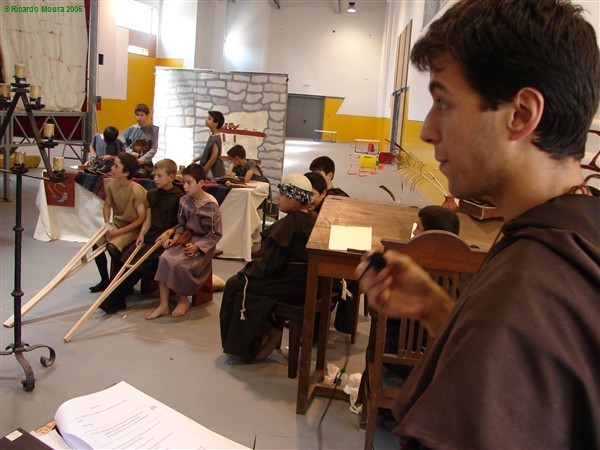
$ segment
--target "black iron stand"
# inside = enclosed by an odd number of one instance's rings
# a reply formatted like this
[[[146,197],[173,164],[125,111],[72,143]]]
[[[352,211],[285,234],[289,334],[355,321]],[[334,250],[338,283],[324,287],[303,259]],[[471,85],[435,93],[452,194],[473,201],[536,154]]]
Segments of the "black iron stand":
[[[7,355],[14,354],[17,360],[21,365],[25,373],[25,380],[20,381],[25,391],[30,391],[34,389],[35,385],[35,379],[33,371],[30,365],[26,359],[23,353],[42,348],[47,348],[49,351],[49,358],[42,356],[39,360],[44,367],[50,367],[55,362],[55,352],[51,347],[44,345],[36,345],[30,346],[22,341],[21,301],[23,294],[21,287],[21,264],[22,234],[24,230],[21,222],[22,216],[22,180],[23,176],[28,170],[25,164],[18,164],[11,168],[10,173],[16,174],[16,210],[15,225],[13,229],[15,232],[15,238],[14,259],[15,263],[14,272],[14,289],[11,294],[14,299],[14,342],[6,347],[6,351],[1,351],[0,355]],[[0,169],[5,173],[5,169]]]
[[[25,391],[32,391],[35,386],[35,379],[33,371],[23,353],[42,348],[47,348],[49,352],[49,357],[41,356],[40,361],[45,368],[51,366],[55,360],[55,351],[47,345],[30,345],[22,341],[21,300],[23,296],[21,285],[22,234],[24,230],[22,223],[22,179],[28,171],[24,162],[13,166],[10,170],[0,169],[2,172],[16,175],[16,197],[15,232],[14,259],[15,263],[14,274],[14,289],[11,294],[14,299],[14,342],[6,347],[5,351],[1,351],[0,355],[9,355],[14,354],[17,360],[21,365],[25,373],[25,380],[20,381]],[[0,97],[0,109],[9,109],[0,127],[0,142],[4,135],[19,100],[23,102],[41,155],[49,177],[49,181],[61,181],[65,179],[64,170],[54,172],[50,167],[49,150],[58,144],[51,138],[43,142],[32,111],[44,107],[39,98],[30,102],[28,97],[29,89],[29,84],[25,83],[25,79],[15,77],[15,82],[11,84],[14,95],[11,101],[4,97]]]

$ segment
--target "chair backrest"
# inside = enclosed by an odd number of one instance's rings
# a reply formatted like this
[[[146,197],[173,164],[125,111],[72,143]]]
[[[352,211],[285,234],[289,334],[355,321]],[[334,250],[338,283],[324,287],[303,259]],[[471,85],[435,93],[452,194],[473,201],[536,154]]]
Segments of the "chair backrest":
[[[388,239],[381,239],[385,250],[393,249],[409,256],[426,271],[455,301],[459,297],[481,265],[487,253],[478,249],[471,249],[467,243],[457,236],[451,233],[443,231],[426,231],[407,241],[400,241]],[[419,325],[418,321],[404,319],[394,322],[386,320],[380,315],[377,327],[387,327],[382,333],[386,338],[386,347],[383,354],[383,362],[404,365],[414,365],[423,354],[426,348],[427,335],[424,327]]]

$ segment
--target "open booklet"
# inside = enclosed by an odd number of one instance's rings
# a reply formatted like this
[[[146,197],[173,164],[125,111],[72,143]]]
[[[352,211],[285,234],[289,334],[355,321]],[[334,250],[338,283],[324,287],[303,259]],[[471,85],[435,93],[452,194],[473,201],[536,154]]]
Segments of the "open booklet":
[[[247,448],[218,434],[213,432],[123,381],[102,391],[69,400],[63,403],[58,409],[55,416],[56,425],[66,443],[75,449],[132,449],[136,448],[143,449],[181,448],[194,449],[243,449]]]

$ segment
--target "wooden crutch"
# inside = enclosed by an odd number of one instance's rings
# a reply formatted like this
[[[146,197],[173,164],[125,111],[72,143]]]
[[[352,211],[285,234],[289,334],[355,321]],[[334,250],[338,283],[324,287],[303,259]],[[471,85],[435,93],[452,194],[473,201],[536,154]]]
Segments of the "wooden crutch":
[[[105,251],[106,247],[105,243],[101,245],[88,256],[86,254],[111,228],[111,224],[105,224],[100,227],[90,239],[75,255],[51,281],[43,288],[30,300],[26,304],[22,306],[21,315],[23,316],[46,295],[58,285],[81,269],[81,268],[94,259],[100,254]],[[4,322],[4,326],[11,327],[14,325],[14,314]]]
[[[161,242],[157,242],[143,255],[142,255],[136,263],[132,265],[131,263],[139,251],[144,245],[143,243],[138,244],[132,253],[119,271],[111,281],[109,285],[100,296],[74,325],[64,337],[64,342],[69,342],[74,333],[78,330],[80,326],[87,321],[92,314],[108,296],[152,254],[158,248],[163,244]]]

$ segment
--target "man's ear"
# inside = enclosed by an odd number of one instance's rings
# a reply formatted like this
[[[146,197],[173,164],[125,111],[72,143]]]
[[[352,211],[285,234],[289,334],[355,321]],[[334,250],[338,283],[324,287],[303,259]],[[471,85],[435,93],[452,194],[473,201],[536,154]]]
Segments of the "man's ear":
[[[534,88],[526,87],[518,91],[510,103],[511,113],[508,126],[509,136],[512,140],[518,140],[528,135],[532,135],[540,122],[543,113],[544,105],[544,98],[540,91]]]

